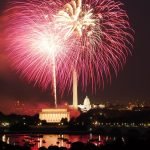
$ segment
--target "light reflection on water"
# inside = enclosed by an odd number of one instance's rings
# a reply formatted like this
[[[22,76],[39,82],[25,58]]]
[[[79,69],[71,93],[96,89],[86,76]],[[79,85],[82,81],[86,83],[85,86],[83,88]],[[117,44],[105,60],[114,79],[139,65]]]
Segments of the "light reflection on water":
[[[61,134],[63,135],[55,134],[21,134],[4,134],[6,135],[1,135],[1,139],[2,141],[8,143],[6,144],[21,145],[30,144],[31,147],[32,145],[32,150],[38,150],[39,147],[43,146],[47,147],[51,145],[56,145],[60,147],[65,147],[70,148],[71,141],[72,142],[74,142],[79,141],[85,143],[89,141],[90,140],[97,145],[104,144],[104,143],[108,137],[106,137],[98,135],[91,135],[93,134],[85,135],[75,135]]]

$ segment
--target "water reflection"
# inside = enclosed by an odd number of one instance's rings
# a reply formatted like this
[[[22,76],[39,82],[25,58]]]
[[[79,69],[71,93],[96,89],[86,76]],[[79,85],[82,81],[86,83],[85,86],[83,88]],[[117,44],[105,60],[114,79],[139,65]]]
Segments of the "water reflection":
[[[36,150],[40,147],[44,146],[48,148],[49,146],[56,145],[59,147],[63,147],[70,148],[71,143],[73,142],[80,141],[84,143],[87,143],[89,141],[97,145],[103,145],[106,141],[111,139],[110,137],[106,137],[99,135],[95,135],[91,134],[87,135],[74,135],[60,134],[62,135],[56,134],[43,134],[45,135],[37,134],[12,134],[4,134],[6,135],[1,135],[1,139],[2,141],[8,143],[6,144],[21,145],[28,145],[32,147],[32,150]]]
[[[3,135],[2,137],[2,141],[5,142],[6,142],[6,135]]]

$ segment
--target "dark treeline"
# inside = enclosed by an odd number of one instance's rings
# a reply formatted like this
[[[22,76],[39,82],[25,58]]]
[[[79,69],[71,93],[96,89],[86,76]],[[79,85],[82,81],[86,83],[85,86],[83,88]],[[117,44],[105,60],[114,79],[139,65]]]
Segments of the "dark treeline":
[[[72,118],[71,121],[73,120],[76,122],[84,121],[84,122],[88,121],[91,122],[91,120],[96,120],[102,122],[138,122],[136,123],[145,122],[150,122],[150,118],[149,113],[150,115],[150,109],[146,110],[131,110],[133,111],[127,110],[115,110],[105,109],[95,108],[97,109],[92,109],[85,113],[83,113],[81,112],[80,116],[76,118]],[[20,115],[14,114],[6,115],[0,112],[0,122],[4,122],[5,121],[10,123],[19,122],[28,122],[28,123],[33,125],[39,122],[40,121],[39,118],[38,114],[33,115],[35,116]],[[65,119],[62,120],[65,122]]]
[[[39,118],[38,114],[37,114],[33,116],[17,115],[15,114],[5,115],[1,113],[0,114],[0,130],[5,127],[9,129],[11,131],[21,131],[25,130],[26,131],[30,131],[34,128],[35,129],[36,127],[37,132],[41,130],[46,131],[43,129],[50,128],[62,128],[68,131],[83,131],[87,132],[93,130],[91,131],[96,131],[104,127],[126,127],[137,127],[148,128],[150,125],[150,110],[129,110],[114,110],[106,109],[94,108],[96,109],[92,109],[85,113],[81,113],[77,118],[73,118],[68,122],[66,118],[62,118],[61,122],[58,124],[54,124],[46,123],[46,121],[43,121],[39,120]],[[9,125],[4,127],[3,123],[8,121]]]

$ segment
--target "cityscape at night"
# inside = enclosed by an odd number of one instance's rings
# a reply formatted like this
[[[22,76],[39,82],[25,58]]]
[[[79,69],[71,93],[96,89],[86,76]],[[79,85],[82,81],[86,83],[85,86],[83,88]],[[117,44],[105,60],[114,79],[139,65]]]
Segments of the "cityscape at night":
[[[146,0],[143,2],[137,0],[44,0],[0,0],[0,149],[7,150],[79,150],[117,150],[148,149],[150,142],[150,71],[149,67],[150,61],[149,57],[150,53],[149,34],[150,36],[150,1]]]

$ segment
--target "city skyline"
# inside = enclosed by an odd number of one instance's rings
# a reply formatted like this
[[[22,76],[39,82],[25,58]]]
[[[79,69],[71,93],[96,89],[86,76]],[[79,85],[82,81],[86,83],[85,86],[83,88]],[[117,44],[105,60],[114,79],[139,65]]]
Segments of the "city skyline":
[[[135,32],[135,41],[133,46],[132,55],[127,58],[127,62],[122,70],[118,74],[117,78],[113,75],[111,84],[105,84],[104,89],[98,89],[96,94],[92,93],[93,92],[86,90],[88,91],[82,94],[80,84],[78,88],[79,100],[80,104],[87,94],[90,98],[92,101],[100,103],[99,99],[100,100],[105,100],[105,99],[110,101],[117,100],[121,103],[131,100],[143,100],[146,102],[150,103],[150,78],[149,80],[150,72],[149,68],[150,62],[149,58],[150,50],[149,52],[150,46],[148,37],[150,33],[149,25],[150,27],[150,21],[148,17],[150,14],[149,5],[150,7],[150,3],[148,0],[144,3],[134,0],[133,1],[127,0],[121,0],[124,4],[123,8],[126,10],[129,17],[129,21],[132,27]],[[19,99],[24,102],[35,103],[49,103],[50,98],[53,104],[53,96],[49,94],[49,89],[42,91],[42,89],[37,87],[38,86],[33,87],[33,83],[29,84],[23,79],[11,68],[9,64],[6,56],[3,52],[4,48],[7,43],[3,43],[3,37],[2,33],[3,29],[2,25],[0,28],[1,35],[0,36],[0,102],[1,104],[7,101],[10,102],[15,101]],[[7,8],[7,4],[5,0],[0,1],[0,22],[3,26],[3,21],[6,19],[2,14],[5,9]],[[62,96],[62,97],[58,95],[58,101],[60,104],[64,102],[72,103],[72,93],[68,95],[66,94]]]

